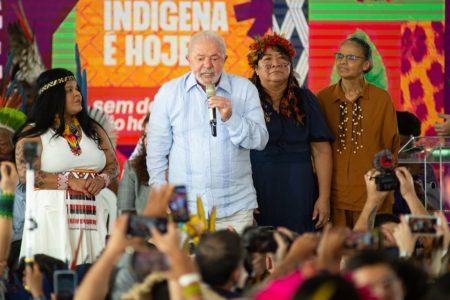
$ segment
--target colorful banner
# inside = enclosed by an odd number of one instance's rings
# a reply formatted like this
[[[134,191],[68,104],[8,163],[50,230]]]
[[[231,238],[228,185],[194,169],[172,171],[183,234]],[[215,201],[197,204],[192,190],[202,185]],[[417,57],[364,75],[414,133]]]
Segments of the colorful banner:
[[[401,106],[403,110],[414,111],[416,115],[422,122],[422,132],[427,136],[435,135],[434,128],[435,122],[441,121],[436,114],[443,111],[444,99],[444,23],[437,21],[435,22],[404,22],[401,29],[402,35],[401,78],[400,78],[402,90],[401,99]]]
[[[340,44],[352,34],[359,30],[365,33],[376,48],[382,60],[383,67],[386,73],[387,89],[397,107],[399,106],[401,92],[400,85],[401,31],[400,33],[401,22],[364,22],[348,21],[344,23],[335,21],[310,21],[310,54],[309,63],[310,67],[309,80],[309,86],[313,92],[316,92],[332,83],[332,75],[334,63],[333,53],[339,49]]]
[[[425,20],[442,21],[444,18],[444,1],[440,0],[310,0],[310,20],[351,20],[372,21],[376,20],[391,21],[414,20]]]
[[[157,0],[22,0],[24,10],[35,37],[46,67],[64,67],[75,71],[75,42],[79,45],[82,67],[87,71],[89,104],[102,108],[114,118],[119,136],[118,147],[132,147],[137,140],[141,129],[140,123],[150,105],[155,93],[162,84],[188,71],[186,57],[189,38],[194,32],[202,30],[214,30],[226,38],[228,57],[225,66],[226,71],[245,76],[251,74],[245,57],[254,34],[261,35],[269,29],[282,33],[294,44],[297,53],[293,64],[301,82],[316,92],[333,81],[333,53],[347,36],[359,30],[364,32],[375,46],[379,54],[379,61],[383,64],[386,87],[399,110],[409,110],[417,114],[424,123],[423,133],[432,134],[433,123],[443,121],[436,117],[436,112],[449,111],[450,100],[449,43],[444,43],[444,35],[450,36],[444,25],[445,8],[449,12],[449,0],[300,0],[293,1],[277,0],[199,0],[193,1]],[[7,24],[18,21],[13,9],[18,7],[19,0],[0,0],[0,68],[4,67],[9,50]],[[413,60],[411,54],[422,39],[426,39],[426,59],[420,63]],[[420,86],[427,91],[422,94],[416,92],[414,82],[420,82]],[[411,70],[404,72],[403,65],[411,63]],[[419,30],[414,28],[423,28],[424,35],[420,35]],[[408,46],[408,39],[412,39],[413,46]],[[408,36],[409,31],[418,33]],[[443,54],[443,47],[448,47]]]
[[[251,20],[237,21],[235,6],[245,1],[240,0],[226,1],[102,1],[80,0],[77,5],[76,38],[80,50],[82,67],[87,70],[89,93],[89,104],[103,109],[113,117],[119,132],[119,144],[135,144],[141,130],[141,124],[155,93],[162,84],[189,71],[189,67],[186,58],[190,36],[195,32],[206,30],[216,31],[224,38],[227,45],[227,57],[225,71],[248,77],[249,71],[246,58],[248,47],[252,40],[247,34],[252,25]]]

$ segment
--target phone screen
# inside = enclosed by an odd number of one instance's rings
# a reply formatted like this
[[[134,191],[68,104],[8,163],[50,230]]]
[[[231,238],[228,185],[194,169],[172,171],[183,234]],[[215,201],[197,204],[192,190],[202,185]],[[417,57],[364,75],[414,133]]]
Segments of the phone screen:
[[[172,215],[175,222],[188,222],[190,218],[189,214],[186,188],[183,184],[174,188],[174,193],[169,203],[169,207]]]
[[[162,253],[156,250],[150,250],[146,251],[138,251],[133,253],[132,263],[134,272],[139,276],[144,277],[152,272],[165,271],[169,270],[169,263],[167,257]]]
[[[345,244],[347,249],[353,249],[358,251],[367,250],[378,250],[382,248],[382,239],[381,232],[377,230],[366,232],[352,232],[350,236],[347,239]]]
[[[67,270],[58,270],[54,272],[54,290],[58,300],[72,299],[75,292],[76,287],[77,283],[77,276],[75,272]]]
[[[128,223],[127,234],[131,236],[140,236],[146,238],[150,238],[150,227],[156,227],[160,232],[165,233],[167,230],[167,219],[162,218],[145,216],[139,215],[130,215],[128,219]]]
[[[408,223],[413,234],[426,235],[435,235],[437,234],[435,226],[438,225],[438,218],[433,216],[417,216],[412,215],[408,216]]]

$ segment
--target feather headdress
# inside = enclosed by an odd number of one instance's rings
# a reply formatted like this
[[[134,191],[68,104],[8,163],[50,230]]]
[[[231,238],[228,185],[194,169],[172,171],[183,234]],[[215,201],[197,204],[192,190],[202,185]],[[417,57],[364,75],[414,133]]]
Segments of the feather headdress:
[[[10,45],[11,53],[16,53],[13,57],[12,64],[18,69],[14,77],[18,81],[23,81],[32,86],[35,84],[37,78],[45,69],[42,59],[40,55],[37,43],[26,17],[21,0],[18,1],[18,6],[12,5],[15,13],[18,19],[18,23],[12,23],[8,25],[8,32],[10,40]]]

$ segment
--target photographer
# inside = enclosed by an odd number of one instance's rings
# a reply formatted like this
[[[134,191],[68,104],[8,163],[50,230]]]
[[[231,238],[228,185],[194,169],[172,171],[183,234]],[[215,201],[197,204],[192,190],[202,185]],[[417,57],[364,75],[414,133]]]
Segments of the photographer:
[[[142,241],[142,239],[128,239],[126,236],[126,231],[128,216],[126,215],[121,215],[115,222],[113,230],[105,249],[102,254],[90,269],[76,291],[74,299],[86,300],[91,299],[103,299],[106,295],[109,288],[108,286],[110,275],[113,271],[116,264],[127,247]]]
[[[358,231],[368,231],[373,229],[376,215],[378,209],[385,199],[389,192],[387,191],[378,191],[376,186],[375,179],[380,173],[378,170],[372,169],[367,172],[364,176],[365,184],[366,182],[367,199],[360,216],[355,224],[353,230]],[[415,192],[413,178],[407,168],[403,167],[399,167],[395,169],[395,174],[399,182],[400,187],[400,191],[408,206],[412,214],[427,215],[428,213]]]
[[[75,295],[75,299],[101,299],[105,297],[108,292],[110,275],[114,272],[115,265],[119,260],[128,246],[136,245],[142,245],[144,239],[140,238],[127,238],[126,234],[128,222],[128,215],[123,215],[118,218],[115,223],[113,232],[109,239],[106,247],[102,254],[86,275]],[[160,216],[165,214],[168,206],[168,202],[173,191],[173,187],[169,185],[165,185],[158,189],[152,189],[147,205],[143,212],[144,215]],[[152,203],[151,207],[148,203]]]

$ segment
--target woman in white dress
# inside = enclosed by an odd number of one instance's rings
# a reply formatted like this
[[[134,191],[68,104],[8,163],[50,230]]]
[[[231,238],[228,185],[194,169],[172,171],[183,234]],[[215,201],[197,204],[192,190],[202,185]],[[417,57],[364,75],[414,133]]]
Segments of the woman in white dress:
[[[64,69],[52,69],[42,73],[37,80],[38,96],[23,128],[17,131],[15,138],[16,146],[16,162],[21,182],[26,183],[26,164],[23,153],[24,144],[28,141],[36,141],[40,146],[41,152],[34,164],[35,176],[35,189],[30,200],[26,198],[27,211],[25,216],[28,220],[30,210],[38,228],[32,232],[33,239],[25,227],[21,252],[22,257],[25,253],[25,248],[29,244],[33,254],[42,253],[77,265],[93,262],[104,247],[107,233],[107,204],[103,190],[118,173],[118,165],[113,148],[103,128],[88,116],[83,100],[73,73]],[[78,254],[74,257],[78,243],[80,243]]]

